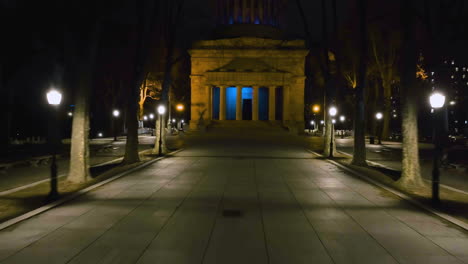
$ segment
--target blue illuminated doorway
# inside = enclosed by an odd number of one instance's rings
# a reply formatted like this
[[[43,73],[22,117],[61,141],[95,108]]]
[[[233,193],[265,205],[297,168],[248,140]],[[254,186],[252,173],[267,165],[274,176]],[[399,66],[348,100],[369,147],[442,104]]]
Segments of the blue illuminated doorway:
[[[226,120],[235,120],[236,118],[236,106],[237,92],[237,88],[235,87],[227,87],[226,90]]]
[[[218,87],[213,87],[212,92],[212,119],[215,120],[219,120],[219,115],[220,97],[220,88]]]
[[[253,88],[249,87],[243,87],[242,90],[242,120],[252,120],[252,106],[253,92]]]
[[[259,88],[259,101],[258,99],[259,105],[259,120],[268,120],[268,96],[269,98],[268,91],[269,93],[268,88],[263,87]]]

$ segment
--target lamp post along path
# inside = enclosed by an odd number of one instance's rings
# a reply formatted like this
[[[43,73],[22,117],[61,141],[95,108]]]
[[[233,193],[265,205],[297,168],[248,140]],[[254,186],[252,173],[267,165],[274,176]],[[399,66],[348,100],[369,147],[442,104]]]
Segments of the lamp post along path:
[[[49,200],[53,200],[57,198],[59,194],[58,195],[57,166],[56,161],[57,149],[60,142],[59,136],[58,119],[58,109],[62,99],[61,93],[56,90],[52,90],[47,93],[47,100],[52,109],[51,110],[51,116],[49,124],[49,142],[51,150],[52,160],[50,168],[50,177],[51,175],[50,184],[50,191],[48,197]]]
[[[330,106],[329,112],[331,119],[329,120],[332,120],[331,128],[330,143],[329,158],[332,158],[333,156],[333,151],[334,145],[333,147],[334,135],[334,124],[335,122],[334,117],[336,116],[337,112],[337,111],[336,107],[332,106],[331,108]]]
[[[445,101],[445,96],[438,92],[434,92],[430,97],[430,102],[431,106],[434,110],[434,132],[433,130],[434,136],[433,140],[434,144],[434,154],[432,176],[432,201],[437,204],[440,200],[439,193],[439,189],[440,175],[439,166],[441,159],[442,154],[442,150],[441,139],[442,141],[441,129],[443,126],[441,117],[442,113],[441,109],[444,105]]]
[[[378,143],[379,145],[382,144],[381,141],[381,136],[382,132],[381,121],[383,117],[383,114],[381,112],[377,112],[379,113],[376,113],[377,125],[377,129]]]
[[[163,115],[164,115],[166,110],[165,107],[166,106],[160,105],[157,110],[159,115],[159,132],[158,149],[158,155],[161,156],[162,156],[162,142],[163,132],[162,134],[163,126]]]

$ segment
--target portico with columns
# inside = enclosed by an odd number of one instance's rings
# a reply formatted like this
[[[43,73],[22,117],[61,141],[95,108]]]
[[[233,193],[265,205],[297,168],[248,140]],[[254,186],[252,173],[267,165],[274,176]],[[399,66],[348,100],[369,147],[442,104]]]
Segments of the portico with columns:
[[[304,126],[304,86],[305,82],[304,69],[305,57],[307,53],[302,40],[293,40],[289,41],[250,37],[213,40],[198,41],[190,51],[192,65],[191,76],[191,115],[190,128],[196,130],[208,125],[215,120],[227,120],[238,121],[242,120],[263,121],[275,121],[293,131],[301,131]]]

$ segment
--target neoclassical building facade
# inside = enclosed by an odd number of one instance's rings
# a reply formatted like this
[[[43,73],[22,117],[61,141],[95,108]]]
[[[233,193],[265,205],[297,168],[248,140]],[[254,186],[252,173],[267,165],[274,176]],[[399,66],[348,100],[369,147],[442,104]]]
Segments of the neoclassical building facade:
[[[262,4],[268,2],[271,11],[280,9],[273,4],[281,1],[243,0],[220,0],[221,6],[228,6],[232,12],[220,10],[218,5],[218,12],[222,15],[220,22],[227,24],[220,39],[196,41],[189,52],[191,59],[191,114],[190,129],[202,129],[214,120],[233,120],[231,121],[249,120],[253,122],[268,121],[276,121],[295,133],[302,131],[304,124],[304,87],[305,83],[304,68],[307,51],[303,40],[284,40],[274,26],[278,23]]]

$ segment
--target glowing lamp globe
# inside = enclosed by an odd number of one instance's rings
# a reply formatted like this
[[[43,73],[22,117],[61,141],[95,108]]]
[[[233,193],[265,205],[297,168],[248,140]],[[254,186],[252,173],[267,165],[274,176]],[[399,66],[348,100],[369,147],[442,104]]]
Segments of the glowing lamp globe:
[[[151,113],[149,116],[150,119],[154,119],[154,114]]]
[[[383,114],[379,112],[377,113],[375,114],[377,115],[375,115],[378,120],[382,119],[383,118]]]
[[[345,121],[345,116],[340,116],[340,120],[341,122]]]
[[[318,113],[320,110],[320,106],[318,105],[313,105],[312,109],[314,113]]]
[[[118,117],[120,114],[119,110],[113,110],[113,115],[114,117]]]
[[[164,114],[166,110],[165,106],[161,105],[157,108],[158,113],[161,115],[163,115]]]
[[[443,107],[443,106],[445,102],[445,96],[442,94],[438,92],[434,92],[430,97],[430,103],[432,108],[439,108]]]
[[[178,104],[176,107],[177,111],[183,111],[184,109],[184,105],[182,104]]]
[[[332,117],[336,116],[337,112],[337,108],[336,107],[332,107],[329,109],[329,113]]]
[[[47,94],[47,99],[49,104],[52,105],[59,105],[61,103],[62,95],[61,93],[56,90],[52,89],[54,90],[50,90]]]

